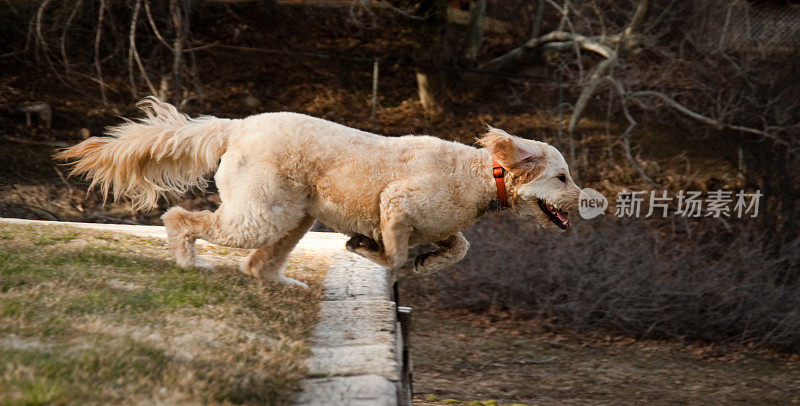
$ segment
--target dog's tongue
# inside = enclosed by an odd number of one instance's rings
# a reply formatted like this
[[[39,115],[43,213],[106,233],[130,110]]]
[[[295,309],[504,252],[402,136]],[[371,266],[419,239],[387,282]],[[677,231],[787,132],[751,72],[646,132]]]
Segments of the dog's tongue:
[[[555,214],[558,219],[562,224],[567,226],[568,228],[570,225],[570,221],[569,221],[567,213],[565,213],[559,210],[555,210]]]

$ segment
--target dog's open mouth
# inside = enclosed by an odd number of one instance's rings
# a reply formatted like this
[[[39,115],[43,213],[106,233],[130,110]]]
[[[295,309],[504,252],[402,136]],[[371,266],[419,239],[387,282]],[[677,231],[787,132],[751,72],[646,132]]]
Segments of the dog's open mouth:
[[[540,208],[555,225],[562,229],[566,229],[570,227],[570,221],[568,217],[568,213],[557,208],[553,205],[541,199],[538,199],[538,204]]]

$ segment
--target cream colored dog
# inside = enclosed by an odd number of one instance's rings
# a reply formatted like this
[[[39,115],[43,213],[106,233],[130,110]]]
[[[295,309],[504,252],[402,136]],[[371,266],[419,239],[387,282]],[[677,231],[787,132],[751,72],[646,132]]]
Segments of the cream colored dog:
[[[192,119],[178,112],[173,106],[151,97],[139,103],[148,117],[109,128],[107,137],[93,137],[56,154],[58,159],[73,160],[72,174],[84,174],[100,187],[106,198],[110,190],[115,197],[130,196],[136,208],[154,209],[160,196],[176,196],[194,187],[206,187],[205,176],[217,169],[215,178],[222,203],[217,211],[190,212],[180,207],[170,208],[163,216],[171,248],[179,266],[207,266],[195,254],[195,239],[201,238],[220,245],[254,249],[241,268],[252,276],[306,286],[281,274],[289,253],[316,219],[351,237],[346,248],[387,268],[397,269],[406,263],[410,246],[433,243],[438,250],[415,259],[415,269],[420,272],[434,272],[465,257],[469,244],[460,231],[471,225],[478,217],[496,207],[499,188],[507,188],[510,207],[519,217],[533,219],[548,229],[559,230],[569,228],[568,212],[576,208],[580,190],[572,181],[565,160],[558,150],[545,143],[522,139],[493,128],[478,140],[485,150],[428,136],[385,137],[297,113],[267,113],[236,120],[207,117]],[[499,186],[493,177],[493,159],[505,169]]]

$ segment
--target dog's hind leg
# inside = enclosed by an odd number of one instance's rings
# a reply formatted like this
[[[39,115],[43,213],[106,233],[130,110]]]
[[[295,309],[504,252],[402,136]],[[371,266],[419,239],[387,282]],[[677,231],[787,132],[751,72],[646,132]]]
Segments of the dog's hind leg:
[[[202,230],[206,228],[212,223],[214,214],[209,211],[195,212],[191,212],[180,207],[176,206],[168,210],[162,217],[166,230],[170,249],[175,257],[178,266],[187,268],[195,266],[206,268],[212,268],[211,264],[207,263],[196,256],[195,243]]]
[[[195,239],[200,238],[218,245],[239,248],[259,248],[276,244],[288,233],[299,228],[307,222],[305,211],[299,200],[286,199],[278,202],[259,202],[245,206],[224,204],[215,212],[205,211],[191,212],[179,207],[173,207],[162,216],[167,232],[169,243],[179,266],[187,267],[204,265],[195,255]]]
[[[305,212],[307,201],[304,197],[287,188],[281,179],[263,175],[250,182],[218,182],[221,197],[223,201],[219,209],[213,213],[209,211],[191,212],[179,207],[173,207],[161,217],[167,230],[169,243],[179,266],[188,267],[205,265],[195,255],[195,239],[200,238],[218,245],[240,248],[261,248],[275,245],[289,233],[303,227],[309,221]]]
[[[205,211],[191,212],[179,207],[173,207],[162,216],[167,232],[169,245],[180,267],[211,267],[211,265],[197,257],[195,251],[195,240],[199,238],[220,245],[238,248],[255,248],[262,249],[275,246],[274,250],[268,250],[259,254],[263,259],[268,252],[276,250],[282,255],[286,255],[302,236],[310,227],[313,220],[307,216],[301,208],[295,211],[284,208],[276,211],[278,204],[271,206],[258,205],[257,207],[269,207],[278,214],[265,209],[257,213],[243,211],[237,212],[235,216],[224,216],[231,208],[224,205],[215,212]],[[257,277],[263,273],[250,273]]]
[[[414,271],[423,274],[429,274],[437,271],[464,258],[469,248],[469,243],[460,231],[441,241],[435,243],[438,249],[432,252],[418,255],[414,261]]]
[[[313,224],[314,218],[310,216],[306,216],[297,227],[288,232],[279,240],[273,244],[264,246],[253,250],[247,258],[241,265],[241,270],[245,273],[257,278],[278,281],[308,288],[306,284],[283,275],[282,270],[291,251]]]

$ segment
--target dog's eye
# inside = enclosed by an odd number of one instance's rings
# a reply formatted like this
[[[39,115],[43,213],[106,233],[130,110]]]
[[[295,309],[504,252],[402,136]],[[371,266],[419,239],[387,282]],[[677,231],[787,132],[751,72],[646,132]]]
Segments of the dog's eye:
[[[565,174],[561,174],[556,177],[562,182],[566,183],[566,178]]]

